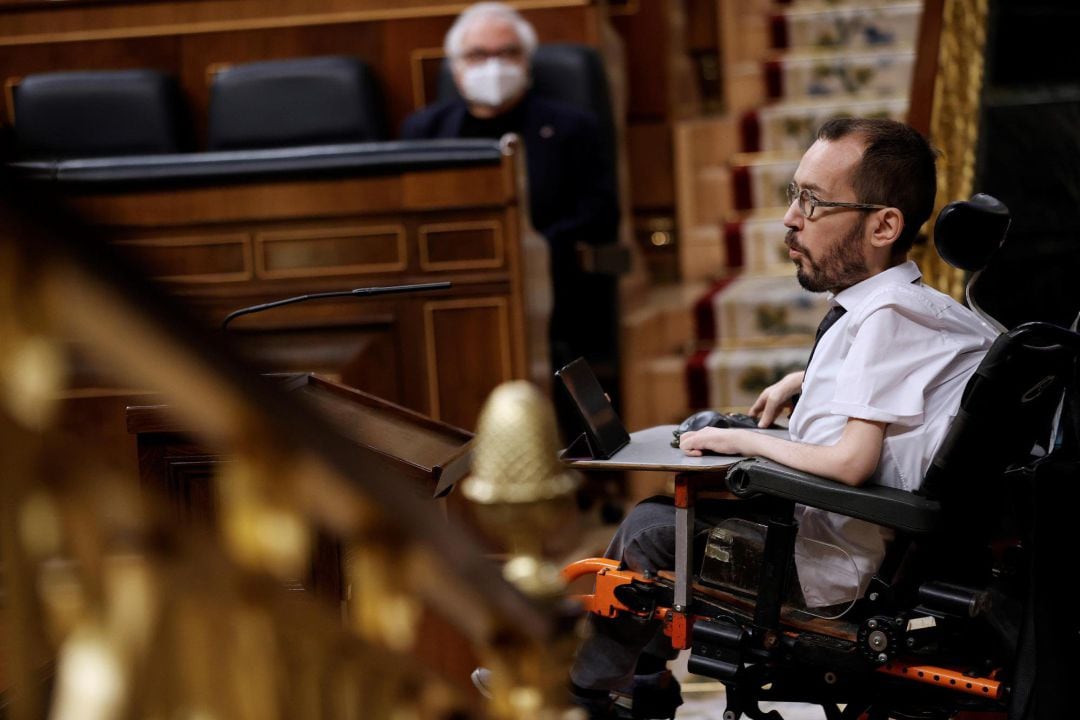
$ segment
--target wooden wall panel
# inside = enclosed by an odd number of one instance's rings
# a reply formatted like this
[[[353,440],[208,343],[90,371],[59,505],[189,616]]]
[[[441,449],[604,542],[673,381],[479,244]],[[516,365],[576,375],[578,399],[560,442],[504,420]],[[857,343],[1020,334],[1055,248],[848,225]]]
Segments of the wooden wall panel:
[[[435,100],[430,94],[434,86],[434,76],[438,68],[438,58],[441,58],[444,35],[451,25],[453,17],[398,20],[385,24],[382,33],[384,97],[392,124],[391,131],[394,136],[398,135],[401,123],[409,113]],[[425,58],[431,62],[424,63]]]
[[[127,250],[147,270],[150,276],[162,280],[186,283],[214,283],[251,280],[254,275],[253,263],[249,235],[245,233],[211,234],[197,236],[148,238],[117,243]]]
[[[665,122],[635,124],[628,128],[627,141],[629,152],[633,203],[636,208],[649,209],[666,209],[674,206],[674,164],[672,126]]]
[[[0,615],[0,692],[4,692],[8,690],[10,685],[9,676],[7,669],[7,659],[11,652],[8,646],[6,638],[8,634],[6,629],[7,615]]]
[[[419,226],[417,233],[420,268],[424,270],[449,270],[486,269],[502,267],[505,262],[504,244],[500,224],[494,221],[473,221],[471,222],[430,223]]]
[[[332,226],[300,230],[275,230],[256,233],[254,238],[256,270],[260,278],[291,278],[324,275],[364,275],[403,271],[408,265],[405,228],[400,224],[346,227]]]
[[[505,176],[485,172],[481,169],[463,168],[411,174],[402,178],[402,205],[412,209],[451,209],[465,205],[478,205],[494,199],[501,204],[515,194],[515,189]]]
[[[378,21],[395,19],[455,15],[469,3],[458,0],[193,0],[108,2],[59,2],[43,0],[38,2],[0,3],[0,17],[4,17],[4,41],[11,44],[86,39],[185,34]],[[557,6],[585,4],[571,0],[567,2],[537,3],[541,7],[546,4]]]
[[[478,416],[478,411],[492,386],[514,378],[511,360],[509,314],[506,299],[499,297],[481,297],[447,301],[433,301],[425,304],[425,329],[427,333],[429,395],[434,403],[430,413],[432,417],[461,427],[474,428]]]
[[[626,68],[629,93],[628,121],[632,123],[643,121],[658,121],[667,117],[669,108],[670,79],[668,70],[671,50],[668,28],[670,21],[667,15],[669,0],[639,0],[627,8],[627,12],[612,16],[611,24],[619,34],[628,50]]]

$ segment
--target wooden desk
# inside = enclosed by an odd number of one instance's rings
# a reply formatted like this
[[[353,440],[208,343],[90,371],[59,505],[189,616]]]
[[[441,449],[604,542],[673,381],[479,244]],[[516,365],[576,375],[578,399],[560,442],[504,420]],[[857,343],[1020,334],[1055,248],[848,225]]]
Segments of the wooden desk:
[[[337,174],[251,176],[160,184],[56,183],[56,190],[90,223],[192,309],[208,328],[216,328],[232,310],[287,297],[366,286],[452,281],[450,291],[303,303],[237,319],[225,339],[239,348],[261,372],[318,372],[441,421],[470,430],[488,393],[501,382],[526,378],[545,388],[550,375],[547,334],[550,293],[547,245],[531,227],[520,200],[526,192],[521,144],[493,142],[480,156],[452,164],[411,164],[397,158],[410,156],[410,147],[374,144],[357,154],[374,156],[373,165]],[[88,376],[81,387],[94,387],[95,379]]]
[[[357,454],[371,456],[383,470],[381,477],[387,482],[406,484],[422,500],[431,502],[470,470],[472,434],[312,374],[296,374],[277,377],[284,391],[299,397],[331,422],[332,426],[354,446]],[[218,518],[216,478],[223,464],[231,461],[223,449],[209,448],[194,439],[194,429],[179,423],[167,405],[128,406],[127,411],[128,431],[137,437],[141,481],[148,491],[164,494],[178,522],[215,525]],[[479,662],[463,634],[441,617],[429,611],[420,619],[422,642],[414,649],[418,657],[426,664],[457,683],[467,693],[469,671]],[[325,532],[317,533],[306,575],[287,585],[287,590],[305,592],[333,604],[348,604],[349,591],[343,569],[349,550]]]
[[[276,377],[284,391],[299,397],[324,416],[355,446],[358,453],[370,455],[385,469],[385,477],[408,484],[425,501],[445,492],[468,473],[471,462],[471,433],[431,419],[372,396],[312,374],[295,374]],[[228,456],[216,448],[208,448],[194,439],[194,429],[178,423],[168,405],[128,406],[127,411],[128,431],[137,437],[140,479],[144,487],[166,495],[178,522],[202,522],[212,526],[217,520],[215,477]],[[327,537],[318,538],[307,578],[300,578],[293,589],[306,590],[336,603],[343,599],[340,548]]]

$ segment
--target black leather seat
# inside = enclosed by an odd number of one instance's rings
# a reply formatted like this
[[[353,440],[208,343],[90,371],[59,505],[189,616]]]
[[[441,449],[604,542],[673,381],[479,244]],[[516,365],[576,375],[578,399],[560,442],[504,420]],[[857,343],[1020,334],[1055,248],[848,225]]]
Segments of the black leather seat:
[[[76,158],[149,154],[175,153],[185,149],[186,118],[175,77],[154,70],[130,70],[61,72],[28,75],[15,87],[14,96],[16,141],[20,156],[26,158]]]
[[[207,146],[211,150],[247,149],[375,141],[386,138],[382,104],[375,78],[365,63],[354,57],[308,57],[248,63],[225,68],[215,75],[211,89]]]

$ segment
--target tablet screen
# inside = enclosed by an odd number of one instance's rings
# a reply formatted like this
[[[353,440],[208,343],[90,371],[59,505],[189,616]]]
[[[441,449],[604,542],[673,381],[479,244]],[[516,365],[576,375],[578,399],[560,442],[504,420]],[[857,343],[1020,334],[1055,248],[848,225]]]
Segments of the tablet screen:
[[[591,369],[583,358],[578,358],[562,368],[555,373],[573,401],[583,422],[588,440],[596,458],[601,459],[608,459],[629,442],[629,435],[608,399]]]

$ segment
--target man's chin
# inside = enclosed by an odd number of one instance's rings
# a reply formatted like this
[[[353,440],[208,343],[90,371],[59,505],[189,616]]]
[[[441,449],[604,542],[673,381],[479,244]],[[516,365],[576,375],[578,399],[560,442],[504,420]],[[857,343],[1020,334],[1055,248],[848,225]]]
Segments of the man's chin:
[[[825,290],[816,279],[808,275],[801,266],[797,266],[796,276],[799,283],[802,288],[810,292],[821,292]]]

